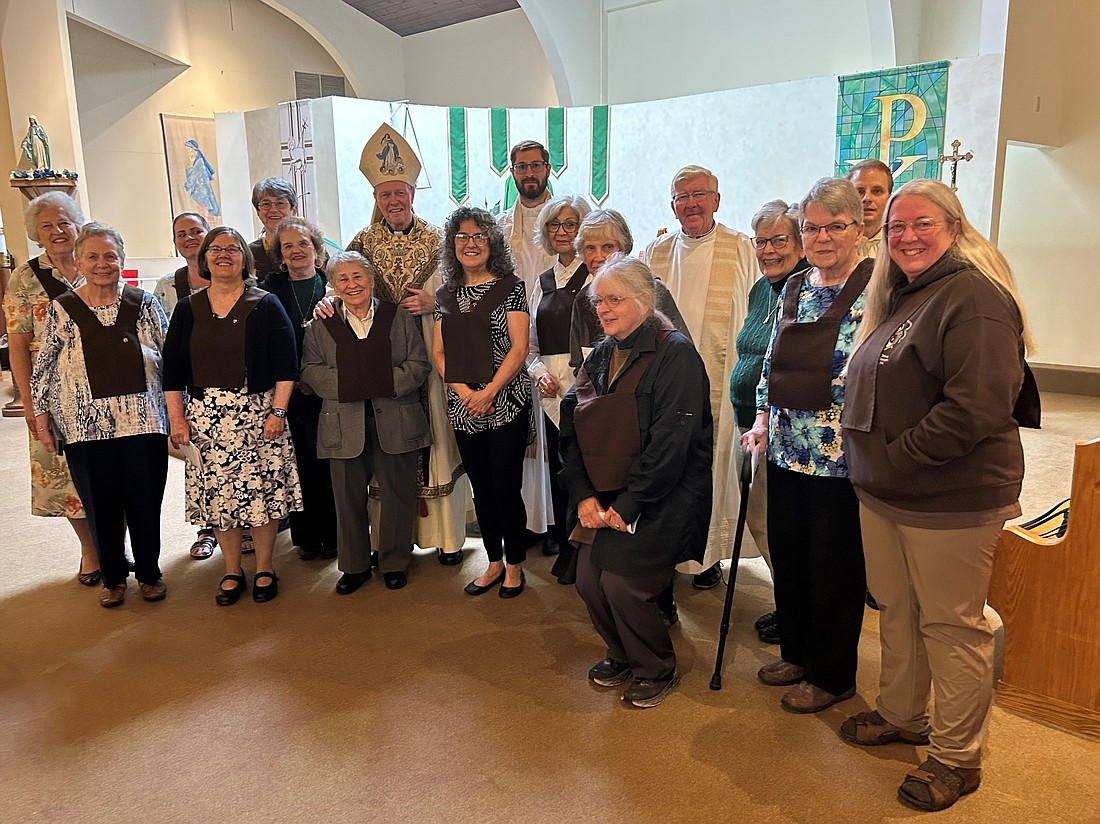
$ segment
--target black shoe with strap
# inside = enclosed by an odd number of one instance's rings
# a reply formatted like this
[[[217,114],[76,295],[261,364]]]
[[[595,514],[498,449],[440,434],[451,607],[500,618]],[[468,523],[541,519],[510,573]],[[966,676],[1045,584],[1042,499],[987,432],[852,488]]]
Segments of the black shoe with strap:
[[[243,593],[247,591],[248,587],[247,580],[243,574],[226,574],[221,580],[216,595],[216,603],[221,606],[227,606],[235,604]],[[231,589],[225,589],[220,585],[230,581],[235,582],[235,587]]]

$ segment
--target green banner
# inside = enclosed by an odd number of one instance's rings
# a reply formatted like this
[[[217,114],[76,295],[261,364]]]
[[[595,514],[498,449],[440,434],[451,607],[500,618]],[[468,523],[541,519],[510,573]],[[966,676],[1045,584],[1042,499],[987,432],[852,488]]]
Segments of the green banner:
[[[609,130],[610,110],[608,105],[592,107],[591,112],[592,125],[591,130],[591,161],[590,194],[597,207],[605,200],[609,193]]]
[[[491,153],[490,164],[492,169],[499,175],[503,174],[509,167],[509,129],[508,110],[504,108],[490,108],[490,141]]]
[[[554,174],[559,177],[567,164],[566,137],[566,113],[564,108],[547,108],[547,147],[549,155],[549,163]]]
[[[461,205],[468,199],[468,157],[466,112],[464,107],[449,107],[448,113],[449,131],[450,185],[450,197],[456,204]]]
[[[941,61],[843,76],[839,79],[835,173],[842,176],[858,161],[870,158],[880,159],[892,169],[895,185],[913,179],[940,178],[939,156],[943,152],[949,63]]]

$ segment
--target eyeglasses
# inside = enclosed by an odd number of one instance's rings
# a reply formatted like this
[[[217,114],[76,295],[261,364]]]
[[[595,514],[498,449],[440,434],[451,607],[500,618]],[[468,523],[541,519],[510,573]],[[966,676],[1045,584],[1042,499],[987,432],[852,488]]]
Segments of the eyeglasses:
[[[241,255],[243,253],[241,247],[236,245],[227,247],[215,246],[209,246],[206,253],[214,255],[227,254],[231,256]]]
[[[857,225],[857,222],[853,221],[848,223],[838,222],[820,226],[809,224],[804,224],[801,228],[804,239],[810,239],[815,240],[823,229],[831,238],[840,235],[851,226]]]
[[[886,224],[886,233],[889,238],[899,238],[904,234],[907,227],[911,227],[914,233],[919,236],[926,236],[936,231],[936,229],[945,222],[929,218],[920,218],[910,223],[902,221],[891,221]]]
[[[561,221],[554,220],[548,222],[546,225],[547,229],[552,233],[556,232],[563,229],[568,233],[572,233],[576,231],[579,225],[579,222],[573,220]]]
[[[546,162],[542,161],[535,161],[530,163],[524,162],[516,163],[511,166],[512,170],[520,174],[525,174],[529,171],[539,174],[550,165]]]
[[[672,196],[673,203],[678,204],[682,204],[692,200],[698,202],[710,195],[717,194],[712,190],[701,190],[684,193],[678,193]]]
[[[459,243],[464,243],[472,242],[480,245],[488,242],[488,235],[484,233],[469,234],[463,232],[459,232],[454,235],[454,240]]]
[[[786,248],[790,241],[790,235],[781,234],[769,238],[755,237],[751,239],[754,246],[757,250],[764,250],[770,242],[774,250],[780,250]]]
[[[614,309],[628,298],[625,296],[610,295],[605,297],[601,297],[597,296],[590,299],[592,306],[598,310],[605,303],[609,308]]]
[[[290,201],[286,198],[280,198],[278,199],[262,199],[257,205],[258,209],[263,210],[269,210],[275,208],[290,208]]]

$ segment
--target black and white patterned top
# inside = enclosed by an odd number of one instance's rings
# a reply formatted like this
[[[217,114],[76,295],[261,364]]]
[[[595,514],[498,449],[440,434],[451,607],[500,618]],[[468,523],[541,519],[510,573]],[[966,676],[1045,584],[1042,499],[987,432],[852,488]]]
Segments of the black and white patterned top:
[[[496,397],[493,412],[485,417],[472,417],[460,401],[458,395],[451,388],[447,387],[447,409],[450,422],[456,431],[473,434],[504,426],[517,418],[531,404],[531,379],[523,367]],[[507,312],[530,313],[523,280],[519,280],[502,305],[491,311],[490,318],[493,352],[493,374],[499,369],[511,346],[507,323]],[[455,295],[460,311],[465,313],[471,311],[496,281],[490,281],[476,286],[461,286],[456,289]],[[475,389],[483,389],[485,384],[470,384]]]
[[[162,351],[167,321],[159,302],[146,291],[137,321],[137,334],[140,341],[146,377],[146,392],[93,399],[85,364],[83,347],[79,328],[57,300],[49,304],[44,335],[32,375],[32,393],[35,412],[49,412],[68,443],[111,439],[141,434],[168,434],[168,423],[162,384]],[[121,303],[117,300],[107,306],[89,307],[103,325],[115,323]]]

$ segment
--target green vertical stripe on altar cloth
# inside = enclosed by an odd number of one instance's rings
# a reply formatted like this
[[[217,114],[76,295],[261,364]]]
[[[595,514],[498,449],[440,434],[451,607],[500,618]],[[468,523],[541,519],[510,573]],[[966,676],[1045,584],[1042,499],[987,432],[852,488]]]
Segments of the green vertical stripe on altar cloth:
[[[566,142],[566,114],[564,108],[547,108],[547,144],[550,166],[555,175],[560,175],[567,165]]]
[[[490,108],[490,141],[491,153],[490,164],[492,169],[499,175],[503,174],[509,167],[509,131],[508,110],[504,108]]]
[[[610,116],[609,105],[591,107],[591,156],[590,193],[594,202],[598,206],[605,200],[609,192],[609,122]]]
[[[468,199],[468,161],[466,112],[464,107],[449,107],[448,111],[449,125],[450,197],[456,204],[461,205]]]

